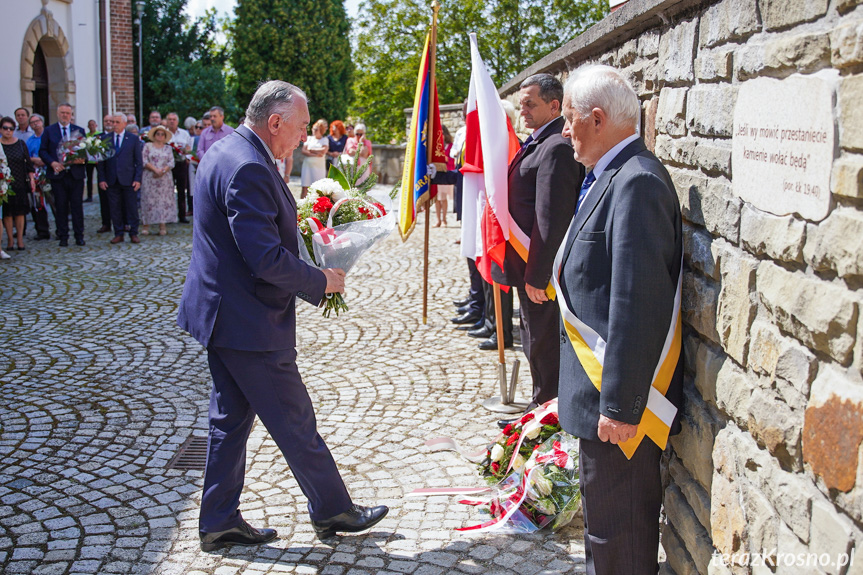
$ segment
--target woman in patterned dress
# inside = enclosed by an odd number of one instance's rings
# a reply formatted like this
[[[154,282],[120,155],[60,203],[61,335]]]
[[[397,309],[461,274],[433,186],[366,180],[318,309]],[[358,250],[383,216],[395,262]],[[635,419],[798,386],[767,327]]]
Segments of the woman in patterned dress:
[[[25,250],[24,237],[25,219],[30,210],[30,194],[35,192],[34,167],[30,160],[29,152],[24,142],[13,135],[17,123],[10,117],[3,117],[0,121],[0,142],[2,146],[3,156],[11,172],[13,180],[11,189],[14,194],[8,197],[6,202],[2,207],[3,222],[7,236],[7,250],[11,251],[17,248],[13,244],[13,226],[18,250]]]
[[[166,144],[171,140],[171,134],[168,129],[162,126],[156,126],[149,131],[148,136],[152,141],[144,145],[143,154],[144,170],[141,189],[142,235],[149,235],[149,226],[153,224],[159,224],[159,235],[163,236],[167,234],[166,223],[173,223],[178,222],[173,179],[170,173],[174,166],[174,157],[172,148]]]

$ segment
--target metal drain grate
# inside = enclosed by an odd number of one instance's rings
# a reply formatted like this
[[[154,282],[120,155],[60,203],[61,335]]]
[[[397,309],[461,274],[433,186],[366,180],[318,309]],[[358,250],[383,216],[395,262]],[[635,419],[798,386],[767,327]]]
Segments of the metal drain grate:
[[[207,456],[207,437],[191,436],[180,447],[177,453],[167,465],[167,469],[190,470],[204,470]]]

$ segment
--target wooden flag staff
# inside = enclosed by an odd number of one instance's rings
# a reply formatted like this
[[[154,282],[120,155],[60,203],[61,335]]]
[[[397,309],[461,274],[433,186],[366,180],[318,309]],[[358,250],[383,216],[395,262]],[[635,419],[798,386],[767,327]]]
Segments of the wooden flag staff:
[[[429,139],[427,147],[427,164],[431,164],[433,160],[434,147],[431,141],[433,136],[434,106],[436,87],[435,71],[436,65],[436,49],[437,19],[440,6],[438,0],[434,0],[431,5],[433,11],[430,37],[429,62],[430,77],[429,90],[429,103],[428,124],[426,132]],[[431,185],[429,181],[429,199],[426,203],[425,209],[423,267],[423,302],[422,319],[423,325],[427,325],[428,309],[428,279],[429,257],[429,238],[432,201],[431,192]]]

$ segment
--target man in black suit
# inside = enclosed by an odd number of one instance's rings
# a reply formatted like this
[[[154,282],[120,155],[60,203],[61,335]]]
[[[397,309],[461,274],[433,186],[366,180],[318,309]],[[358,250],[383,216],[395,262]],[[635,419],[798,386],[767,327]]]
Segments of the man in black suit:
[[[535,74],[522,82],[519,96],[521,112],[526,128],[534,129],[508,167],[508,194],[509,210],[514,221],[531,241],[526,262],[508,241],[503,272],[492,266],[492,275],[496,282],[517,288],[520,302],[520,326],[522,346],[529,363],[533,384],[532,398],[528,410],[558,396],[559,369],[558,312],[553,302],[549,302],[545,291],[551,278],[553,258],[564,236],[575,206],[575,193],[584,178],[584,168],[574,160],[570,141],[561,136],[564,120],[560,115],[563,90],[561,83],[550,74]]]
[[[61,247],[68,246],[69,229],[68,222],[71,212],[74,235],[78,246],[85,245],[84,235],[83,196],[85,173],[85,160],[75,160],[70,166],[64,166],[58,154],[59,147],[66,141],[77,139],[84,136],[84,129],[72,123],[73,108],[69,103],[63,103],[57,108],[58,122],[47,127],[42,135],[39,156],[46,165],[47,177],[51,181],[55,205],[56,233]]]
[[[100,205],[100,213],[102,225],[97,231],[97,233],[105,233],[111,231],[111,223],[110,204],[107,191],[100,189],[99,197]],[[103,130],[98,136],[104,140],[113,136],[113,128],[114,114],[106,114],[103,118]]]
[[[557,297],[568,328],[559,330],[561,353],[559,412],[563,429],[580,438],[580,463],[588,575],[654,575],[658,572],[659,516],[662,499],[660,460],[668,435],[680,429],[677,414],[682,403],[682,359],[680,355],[679,308],[682,243],[681,212],[669,174],[636,133],[641,111],[637,94],[619,72],[607,66],[589,66],[576,71],[567,82],[563,104],[566,123],[564,135],[571,138],[576,159],[590,169],[578,197],[576,212],[556,259]],[[641,436],[642,416],[647,409],[666,420],[662,435],[655,439]],[[581,339],[567,335],[571,326],[580,324]]]
[[[139,220],[138,213],[138,198],[137,194],[141,184],[143,169],[142,153],[143,145],[138,137],[126,131],[126,115],[118,114],[113,117],[113,133],[104,136],[111,141],[115,151],[113,156],[97,164],[100,193],[107,193],[114,233],[110,243],[115,244],[123,242],[127,225],[131,243],[139,244],[138,231]]]

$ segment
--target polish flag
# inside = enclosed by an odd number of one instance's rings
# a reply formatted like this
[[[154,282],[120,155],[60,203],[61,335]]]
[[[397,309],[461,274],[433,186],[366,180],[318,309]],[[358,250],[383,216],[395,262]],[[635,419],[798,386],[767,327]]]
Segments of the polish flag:
[[[466,208],[463,213],[463,254],[472,245],[478,248],[475,253],[478,269],[485,280],[491,284],[491,262],[495,261],[502,269],[511,228],[516,225],[511,219],[508,208],[508,165],[521,148],[517,136],[501,104],[497,89],[479,53],[475,33],[470,33],[472,68],[466,122],[465,161],[461,170],[464,175],[463,190],[463,204]],[[469,230],[471,221],[480,221],[478,229]],[[465,240],[472,243],[465,246]]]

